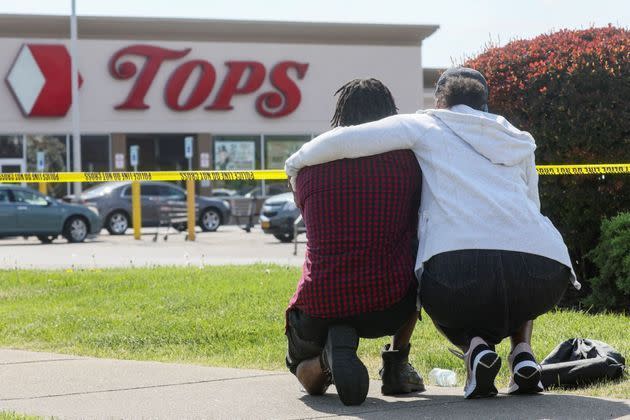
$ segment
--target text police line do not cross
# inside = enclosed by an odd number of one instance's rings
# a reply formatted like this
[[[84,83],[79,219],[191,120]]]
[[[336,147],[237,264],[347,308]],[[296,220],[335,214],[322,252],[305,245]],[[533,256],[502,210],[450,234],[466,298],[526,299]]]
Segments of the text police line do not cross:
[[[185,181],[192,180],[197,181],[212,180],[230,181],[249,180],[287,180],[286,172],[281,169],[268,169],[266,170],[248,170],[214,171],[207,170],[191,171],[153,171],[131,172],[61,172],[11,173],[0,173],[0,183],[43,182],[47,183],[72,182],[97,182],[120,181]],[[548,175],[576,175],[580,176],[599,175],[625,175],[630,174],[630,163],[620,163],[618,164],[552,165],[540,165],[536,167],[538,174],[543,176]]]
[[[115,78],[121,80],[131,79],[135,77],[135,81],[126,99],[114,108],[118,110],[141,110],[149,108],[144,99],[162,65],[166,61],[181,59],[189,54],[192,49],[177,50],[148,45],[132,45],[117,51],[109,61],[109,72]],[[216,70],[212,63],[199,59],[193,59],[180,64],[169,77],[165,87],[165,103],[171,109],[177,111],[187,111],[197,108],[206,102],[215,86],[216,78]],[[297,109],[301,101],[301,91],[290,73],[298,80],[302,80],[306,75],[309,64],[295,61],[280,61],[268,72],[269,81],[275,90],[264,92],[256,96],[255,109],[263,117],[276,118],[288,115]],[[210,111],[224,111],[233,109],[231,102],[234,96],[254,93],[260,89],[267,76],[267,70],[263,63],[255,61],[226,61],[227,73],[219,88],[216,98],[203,108]],[[198,74],[193,89],[186,99],[180,97],[188,80],[197,69]],[[125,56],[142,56],[145,60],[140,70],[133,61],[124,61]]]

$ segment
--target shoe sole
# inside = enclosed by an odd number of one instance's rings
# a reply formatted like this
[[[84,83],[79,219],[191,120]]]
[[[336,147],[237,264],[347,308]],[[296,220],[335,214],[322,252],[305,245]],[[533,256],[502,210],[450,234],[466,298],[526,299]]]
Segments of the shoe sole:
[[[365,401],[369,387],[369,377],[367,369],[355,353],[359,342],[359,338],[354,328],[342,325],[329,328],[325,351],[329,355],[328,361],[332,375],[333,381],[340,399],[344,405],[359,405]]]
[[[465,398],[469,399],[490,397],[499,394],[495,386],[494,381],[501,367],[501,360],[497,353],[490,350],[486,350],[477,355],[476,359],[473,363],[473,379],[465,389]]]
[[[524,361],[517,365],[513,374],[513,383],[508,390],[508,394],[536,394],[544,391],[541,380],[542,374],[539,367],[536,363],[529,361]]]

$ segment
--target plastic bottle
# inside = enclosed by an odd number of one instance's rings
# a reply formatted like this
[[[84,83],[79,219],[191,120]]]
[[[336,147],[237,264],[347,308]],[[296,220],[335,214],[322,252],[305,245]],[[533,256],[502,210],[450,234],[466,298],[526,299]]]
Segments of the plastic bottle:
[[[450,370],[437,368],[435,368],[430,371],[429,376],[430,382],[435,385],[442,387],[452,387],[457,385],[457,380],[456,373]]]

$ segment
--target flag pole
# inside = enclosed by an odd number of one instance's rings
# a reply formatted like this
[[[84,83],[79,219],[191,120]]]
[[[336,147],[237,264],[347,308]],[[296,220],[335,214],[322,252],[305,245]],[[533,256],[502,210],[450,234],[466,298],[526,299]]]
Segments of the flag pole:
[[[78,63],[77,40],[77,27],[76,4],[76,0],[71,0],[70,40],[71,72],[72,117],[72,145],[73,151],[72,155],[73,165],[73,172],[82,172],[81,157],[80,121],[79,98],[79,80]],[[74,194],[78,197],[82,189],[82,184],[78,182],[74,182]]]

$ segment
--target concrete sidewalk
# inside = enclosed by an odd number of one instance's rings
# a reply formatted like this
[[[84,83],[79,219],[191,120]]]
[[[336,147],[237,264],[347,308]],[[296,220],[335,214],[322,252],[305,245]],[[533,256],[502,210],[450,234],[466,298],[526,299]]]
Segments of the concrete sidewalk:
[[[0,350],[0,411],[14,411],[19,413],[66,418],[267,418],[281,419],[338,417],[372,419],[411,418],[544,418],[588,419],[630,417],[630,402],[578,396],[550,394],[528,397],[506,397],[468,401],[463,399],[461,388],[429,388],[427,392],[399,398],[383,397],[379,391],[381,383],[374,381],[370,384],[370,393],[365,403],[358,407],[344,407],[338,399],[332,386],[324,397],[311,397],[300,391],[296,379],[288,373],[278,372],[205,367],[189,365],[111,360],[13,350]]]

